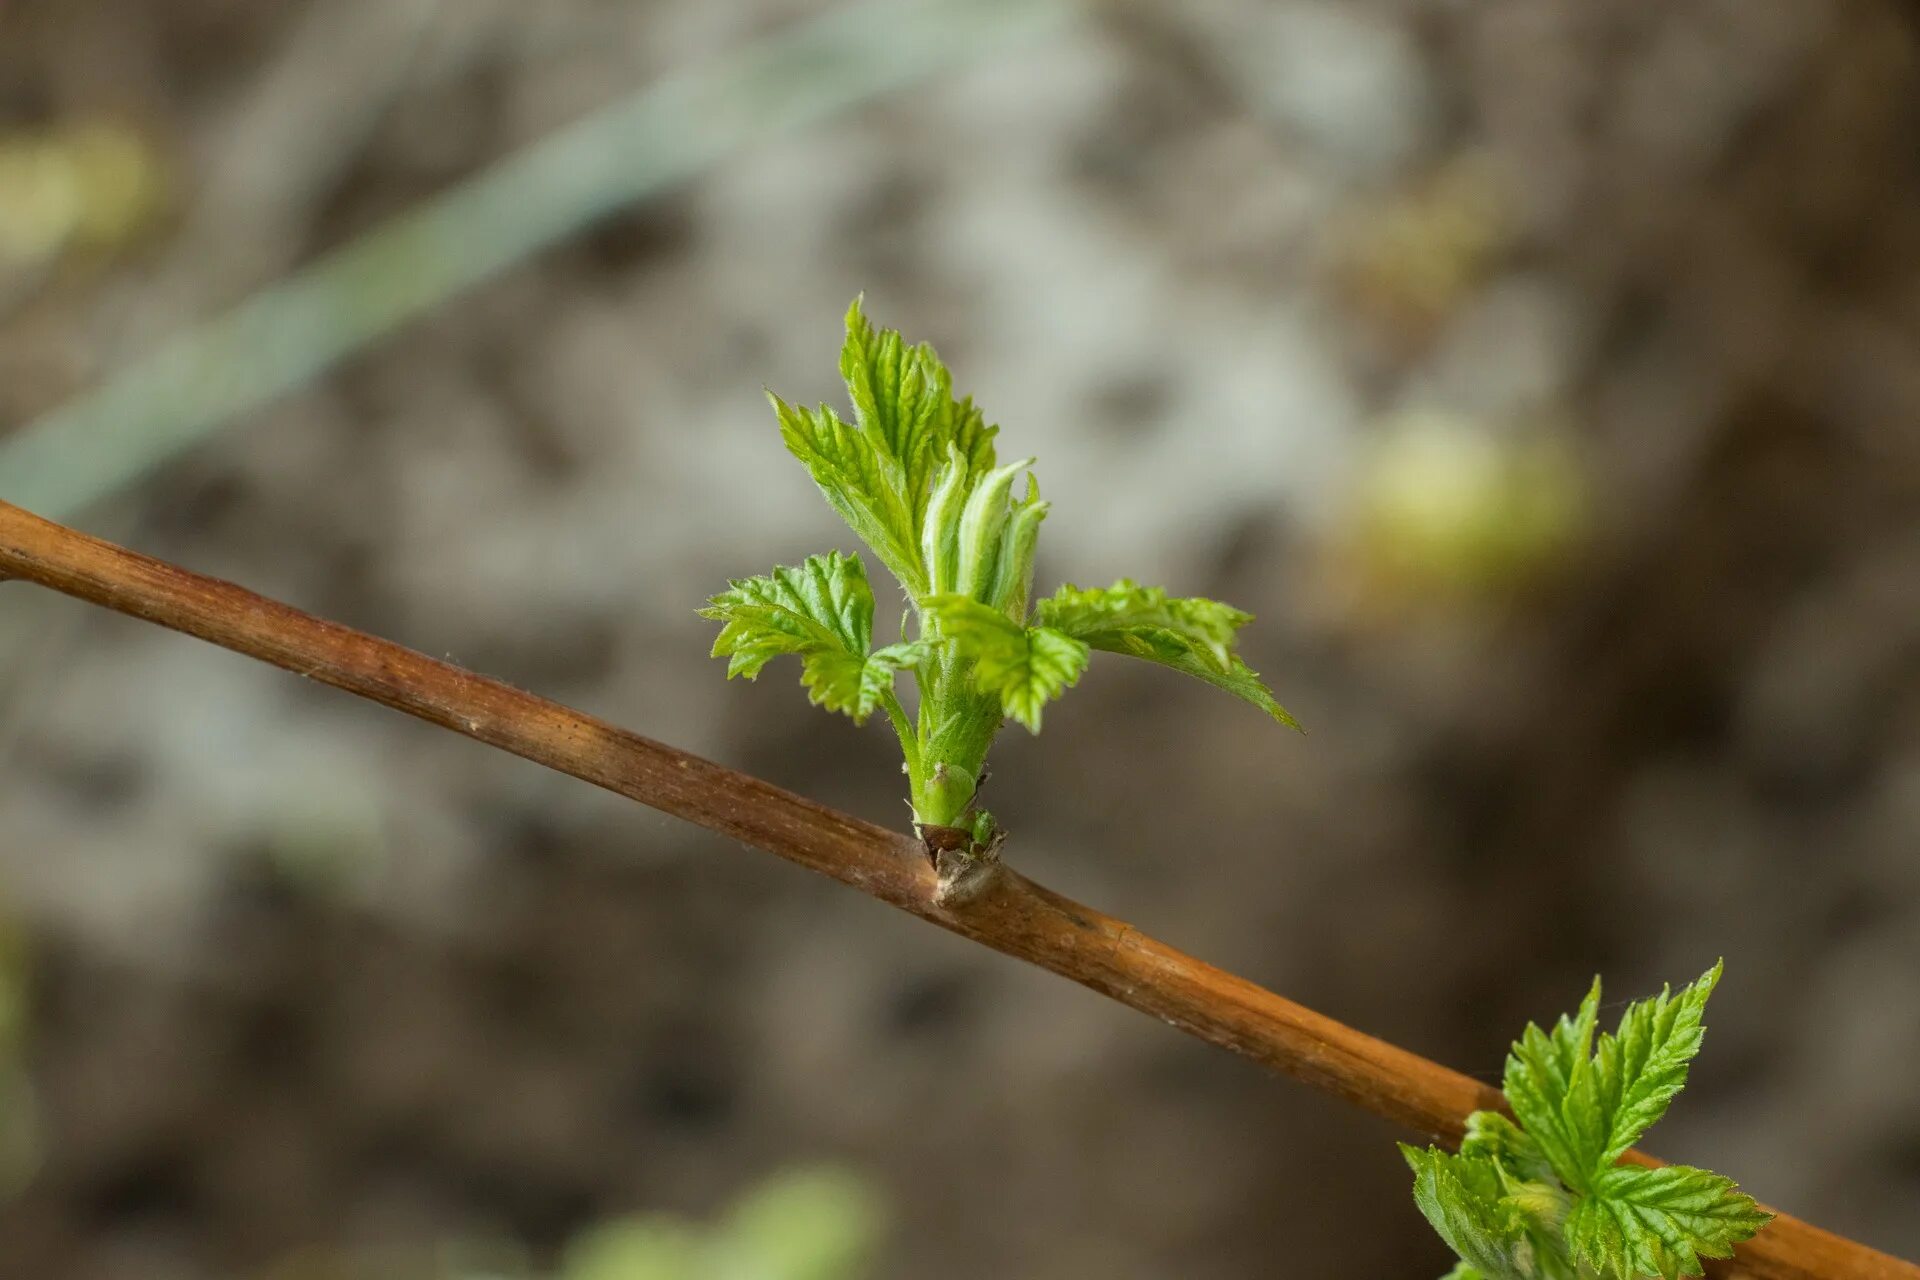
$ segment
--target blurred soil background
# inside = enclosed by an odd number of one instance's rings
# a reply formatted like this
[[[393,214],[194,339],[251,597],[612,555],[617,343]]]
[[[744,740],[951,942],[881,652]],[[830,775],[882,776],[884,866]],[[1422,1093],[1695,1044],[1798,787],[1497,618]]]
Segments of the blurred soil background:
[[[761,390],[835,402],[839,315],[858,290],[877,320],[933,341],[1053,498],[1039,580],[1138,578],[1252,609],[1246,652],[1312,733],[1288,736],[1245,707],[1155,670],[1100,661],[1034,740],[1010,730],[995,756],[992,800],[1022,870],[1340,1019],[1490,1079],[1520,1025],[1570,1006],[1597,970],[1620,1000],[1729,960],[1694,1084],[1652,1144],[1834,1230],[1920,1255],[1920,8],[1893,0],[1196,1],[1088,5],[703,164],[499,273],[61,514],[138,547],[483,670],[880,821],[906,818],[891,738],[811,711],[788,670],[729,685],[693,610],[726,579],[852,542],[781,447]],[[0,887],[8,920],[0,1276],[52,1280],[449,1275],[455,1247],[542,1272],[593,1225],[644,1210],[708,1221],[782,1169],[830,1164],[862,1177],[886,1226],[864,1274],[920,1280],[1425,1276],[1444,1269],[1386,1127],[1092,996],[652,812],[199,644],[15,585],[0,591]],[[263,286],[589,113],[826,10],[797,2],[6,0],[0,7],[0,432],[20,432]],[[43,434],[70,476],[114,473],[106,445]],[[0,434],[0,498],[27,474]]]

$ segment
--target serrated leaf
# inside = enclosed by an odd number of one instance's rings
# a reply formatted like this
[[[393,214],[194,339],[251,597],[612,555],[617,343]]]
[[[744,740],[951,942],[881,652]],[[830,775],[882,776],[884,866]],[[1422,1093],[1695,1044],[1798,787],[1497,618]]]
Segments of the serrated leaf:
[[[813,409],[790,405],[769,393],[787,449],[804,465],[829,503],[912,595],[927,591],[927,576],[922,560],[915,505],[906,487],[908,479],[899,461],[886,453],[875,436],[841,420],[828,405]]]
[[[778,567],[769,575],[732,581],[729,590],[713,597],[700,615],[723,623],[711,653],[729,658],[728,675],[754,679],[769,660],[789,653],[802,658],[802,681],[812,701],[863,723],[890,689],[895,671],[922,662],[929,651],[924,643],[898,644],[870,653],[874,601],[860,558],[835,552],[810,558],[797,567]]]
[[[1676,994],[1665,988],[1658,997],[1629,1004],[1615,1033],[1600,1036],[1594,1062],[1595,1098],[1607,1124],[1593,1159],[1598,1166],[1610,1165],[1663,1116],[1673,1098],[1685,1086],[1690,1062],[1698,1053],[1704,1037],[1703,1010],[1724,969],[1719,961],[1699,979]]]
[[[1682,1166],[1648,1169],[1612,1163],[1661,1115],[1685,1081],[1687,1065],[1700,1048],[1704,1005],[1722,970],[1718,964],[1691,987],[1628,1006],[1616,1033],[1594,1036],[1602,989],[1597,979],[1575,1015],[1559,1019],[1550,1033],[1530,1024],[1508,1057],[1505,1087],[1519,1125],[1492,1111],[1470,1115],[1460,1157],[1491,1168],[1501,1187],[1496,1200],[1483,1185],[1460,1181],[1493,1231],[1519,1230],[1527,1249],[1516,1256],[1535,1280],[1627,1280],[1700,1274],[1702,1257],[1726,1257],[1770,1217],[1721,1175]],[[1461,1255],[1478,1268],[1484,1259]]]
[[[825,648],[865,655],[870,646],[874,603],[863,565],[857,556],[833,552],[810,557],[797,567],[778,566],[769,574],[731,581],[728,590],[713,597],[699,615],[724,623],[711,656],[731,656],[729,675],[754,678],[769,659],[787,653],[804,654]]]
[[[1590,1056],[1602,991],[1601,979],[1597,974],[1574,1016],[1561,1015],[1549,1038],[1552,1068],[1563,1090],[1570,1084],[1574,1066]]]
[[[1532,1252],[1524,1230],[1502,1203],[1497,1173],[1490,1160],[1452,1155],[1436,1148],[1421,1149],[1402,1143],[1398,1147],[1415,1176],[1413,1192],[1417,1206],[1441,1238],[1467,1266],[1488,1280],[1534,1280],[1529,1262]]]
[[[885,453],[898,460],[908,477],[907,492],[917,493],[934,458],[933,447],[941,418],[950,401],[948,374],[928,343],[908,345],[897,330],[878,330],[863,316],[860,298],[856,298],[846,314],[846,336],[840,359],[840,371],[852,402],[858,427],[872,437]]]
[[[812,703],[850,716],[857,723],[863,723],[892,688],[895,674],[924,660],[930,647],[922,641],[887,646],[864,656],[835,650],[812,652],[804,661],[801,679]]]
[[[1487,1280],[1484,1274],[1461,1260],[1439,1280]]]
[[[1145,587],[1123,578],[1105,589],[1086,589],[1068,583],[1036,607],[1037,620],[1101,647],[1110,647],[1096,642],[1113,634],[1144,630],[1168,631],[1180,636],[1223,673],[1229,669],[1237,631],[1252,620],[1252,615],[1223,603],[1201,598],[1171,598],[1164,589]]]
[[[1566,1096],[1561,1103],[1561,1130],[1568,1146],[1571,1169],[1560,1171],[1568,1186],[1580,1191],[1589,1189],[1590,1182],[1607,1164],[1598,1157],[1605,1144],[1609,1120],[1607,1111],[1600,1098],[1600,1077],[1591,1058],[1576,1063]]]
[[[923,603],[929,617],[934,620],[942,637],[951,642],[962,657],[972,662],[972,680],[982,692],[997,697],[1005,714],[1038,734],[1044,705],[1077,682],[1088,661],[1087,645],[1049,627],[1023,627],[998,610],[968,596],[949,594],[930,597]]]
[[[1605,1170],[1594,1181],[1591,1193],[1580,1198],[1565,1224],[1566,1241],[1576,1257],[1604,1280],[1627,1280],[1650,1275],[1666,1280],[1702,1274],[1701,1257],[1720,1258],[1731,1256],[1733,1245],[1754,1235],[1772,1217],[1726,1178],[1698,1168],[1676,1165],[1656,1168],[1616,1167]]]
[[[1200,598],[1171,598],[1160,588],[1144,588],[1124,578],[1106,589],[1085,589],[1068,584],[1036,607],[1036,621],[1083,641],[1090,647],[1153,661],[1208,682],[1261,709],[1280,723],[1299,729],[1299,724],[1277,701],[1268,686],[1233,652],[1237,631],[1251,620],[1251,615],[1222,603]]]
[[[1686,1082],[1688,1065],[1702,1044],[1704,1006],[1722,971],[1719,964],[1677,995],[1665,988],[1658,997],[1629,1004],[1615,1033],[1601,1034],[1590,1056],[1581,1046],[1591,1037],[1592,1016],[1586,1010],[1598,1002],[1598,983],[1572,1029],[1563,1020],[1555,1035],[1556,1071],[1569,1053],[1574,1056],[1559,1109],[1559,1123],[1554,1134],[1545,1134],[1524,1114],[1522,1120],[1550,1151],[1563,1143],[1565,1165],[1555,1164],[1569,1185],[1584,1191],[1589,1180],[1610,1167],[1661,1115]]]
[[[1585,1146],[1568,1123],[1564,1107],[1578,1077],[1590,1073],[1589,1059],[1593,1028],[1600,997],[1600,985],[1597,978],[1574,1018],[1561,1017],[1550,1034],[1531,1022],[1512,1046],[1506,1063],[1503,1085],[1509,1104],[1526,1132],[1561,1179],[1576,1189],[1583,1188],[1593,1168]]]
[[[975,405],[970,395],[952,402],[947,417],[945,443],[959,452],[973,475],[980,476],[992,471],[996,464],[995,438],[1000,428],[987,422],[981,410]]]
[[[1551,1165],[1538,1143],[1506,1116],[1494,1111],[1476,1111],[1469,1116],[1459,1152],[1463,1155],[1489,1158],[1512,1178],[1520,1181],[1543,1182],[1554,1176]]]
[[[861,298],[855,298],[846,315],[846,335],[839,368],[853,405],[857,427],[897,469],[899,490],[917,534],[924,530],[927,509],[940,472],[953,452],[960,456],[970,484],[993,469],[995,427],[987,424],[970,399],[955,402],[951,393],[951,375],[929,343],[908,344],[897,330],[875,328],[863,315]]]

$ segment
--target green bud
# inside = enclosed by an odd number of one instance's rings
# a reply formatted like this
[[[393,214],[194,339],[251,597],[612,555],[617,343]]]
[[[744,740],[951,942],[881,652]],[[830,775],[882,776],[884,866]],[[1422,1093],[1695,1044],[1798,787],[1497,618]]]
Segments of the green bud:
[[[1016,506],[1004,536],[989,603],[1017,622],[1024,620],[1031,590],[1039,526],[1049,511],[1049,504],[1040,500],[1037,480],[1029,473],[1026,499]]]
[[[978,810],[970,826],[975,847],[979,849],[990,849],[999,830],[997,823],[990,813],[984,810]]]
[[[947,459],[930,500],[922,532],[922,550],[928,573],[930,593],[937,594],[955,591],[958,570],[959,518],[964,501],[969,469],[958,448],[949,444]]]
[[[944,826],[955,825],[956,819],[965,812],[976,791],[977,781],[973,773],[959,766],[942,762],[936,764],[929,777],[926,787],[927,811],[918,815],[921,821]]]
[[[968,499],[961,518],[959,534],[959,567],[956,591],[985,602],[991,589],[1002,535],[1009,518],[1008,498],[1014,478],[1034,462],[1029,458],[991,472],[983,478]]]

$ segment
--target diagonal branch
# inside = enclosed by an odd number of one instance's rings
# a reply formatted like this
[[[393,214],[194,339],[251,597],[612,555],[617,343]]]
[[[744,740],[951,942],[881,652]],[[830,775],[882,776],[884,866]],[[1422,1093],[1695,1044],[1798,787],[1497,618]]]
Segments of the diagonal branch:
[[[957,906],[935,902],[935,875],[917,842],[743,774],[462,668],[65,528],[0,501],[0,577],[21,579],[182,632],[372,700],[628,797],[814,870],[974,941],[1055,972],[1187,1032],[1421,1133],[1455,1143],[1471,1110],[1505,1107],[1498,1090],[1353,1029],[1158,942],[1130,926],[1006,871],[979,896]],[[1920,1268],[1782,1214],[1737,1252],[1737,1272],[1768,1280],[1920,1280]],[[1737,1274],[1724,1263],[1714,1273]]]

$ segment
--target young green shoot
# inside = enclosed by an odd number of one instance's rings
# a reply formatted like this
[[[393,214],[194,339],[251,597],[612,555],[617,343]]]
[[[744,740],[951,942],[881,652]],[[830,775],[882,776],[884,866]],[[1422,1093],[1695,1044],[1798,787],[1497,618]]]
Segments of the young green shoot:
[[[1616,1163],[1661,1116],[1686,1083],[1688,1067],[1703,1041],[1703,1008],[1723,969],[1719,963],[1684,990],[1629,1004],[1615,1033],[1594,1036],[1601,989],[1597,978],[1575,1017],[1562,1017],[1550,1033],[1530,1024],[1507,1058],[1503,1088],[1516,1120],[1491,1110],[1472,1113],[1458,1154],[1400,1145],[1415,1175],[1414,1198],[1422,1213],[1460,1260],[1445,1280],[1668,1280],[1702,1274],[1701,1258],[1725,1258],[1772,1217],[1724,1176],[1686,1166],[1641,1167]]]
[[[800,407],[769,394],[783,440],[833,507],[899,584],[907,604],[899,641],[874,647],[874,598],[861,557],[833,551],[732,584],[700,612],[723,625],[712,653],[729,658],[728,675],[754,678],[775,656],[794,655],[811,702],[861,722],[882,710],[900,739],[916,828],[942,868],[942,891],[956,894],[964,876],[991,866],[1004,832],[977,800],[992,740],[1009,718],[1038,734],[1045,706],[1078,681],[1095,649],[1146,659],[1202,679],[1254,705],[1282,724],[1299,727],[1235,650],[1236,635],[1251,615],[1209,599],[1173,597],[1124,579],[1100,590],[1067,585],[1036,603],[1031,589],[1039,529],[1049,509],[1030,470],[1032,457],[1001,466],[996,455],[997,431],[969,398],[955,399],[949,373],[929,344],[907,344],[896,331],[874,329],[855,300],[848,312],[840,368],[854,410],[851,424],[830,406]],[[916,695],[911,712],[898,694],[901,673],[909,675]]]

